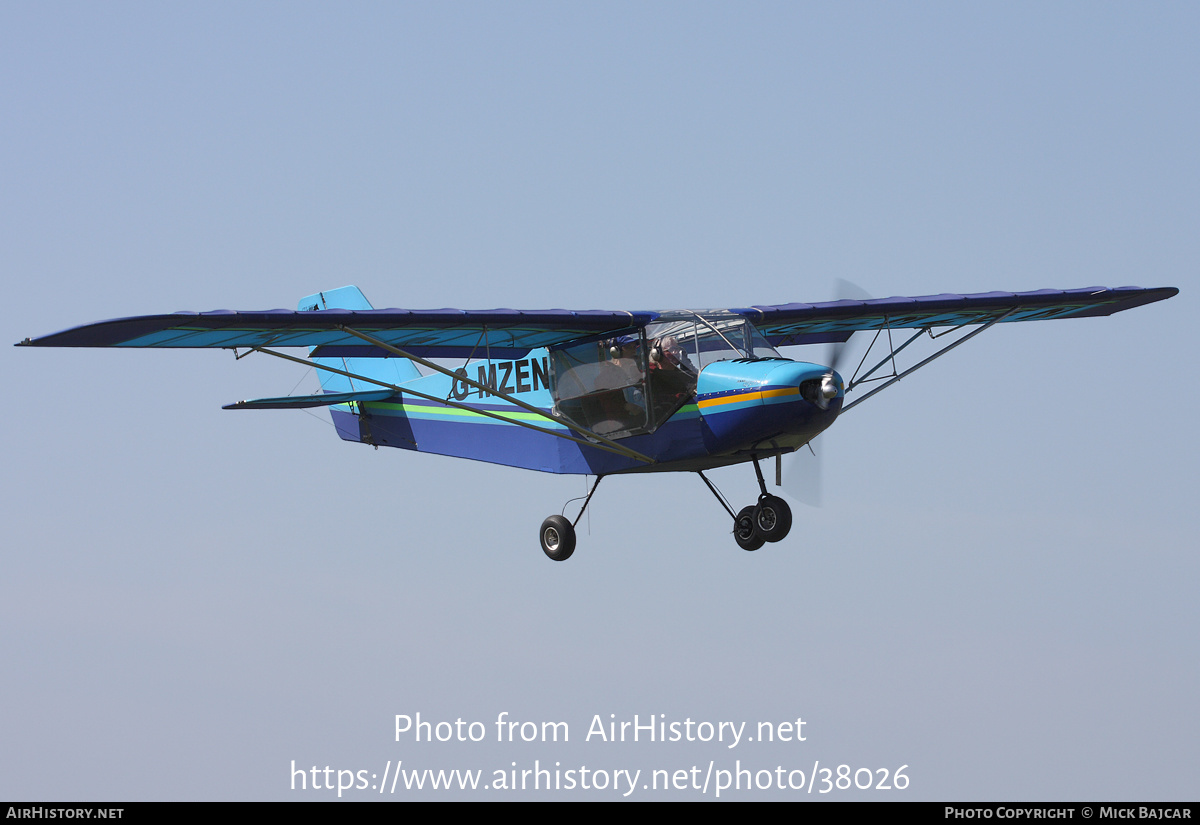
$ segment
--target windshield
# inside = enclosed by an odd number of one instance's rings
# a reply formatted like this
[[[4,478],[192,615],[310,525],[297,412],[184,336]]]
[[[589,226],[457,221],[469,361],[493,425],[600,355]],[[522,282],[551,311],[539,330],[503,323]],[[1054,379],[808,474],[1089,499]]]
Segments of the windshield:
[[[677,312],[664,315],[664,320],[648,326],[646,330],[647,339],[675,338],[695,361],[698,370],[713,362],[743,358],[777,358],[781,357],[754,326],[743,317],[732,313],[707,312],[703,313]]]
[[[694,396],[700,370],[713,362],[745,358],[780,358],[779,354],[745,318],[726,312],[665,312],[660,321],[627,336],[599,339],[551,350],[554,413],[601,435],[614,438],[654,431]]]

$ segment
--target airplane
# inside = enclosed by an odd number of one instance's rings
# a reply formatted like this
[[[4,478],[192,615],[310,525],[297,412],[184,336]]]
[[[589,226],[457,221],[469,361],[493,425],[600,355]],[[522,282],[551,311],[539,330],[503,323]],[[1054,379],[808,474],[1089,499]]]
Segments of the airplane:
[[[637,311],[374,309],[357,287],[348,286],[304,297],[296,310],[184,312],[106,320],[18,343],[30,347],[213,348],[232,350],[236,360],[256,352],[317,368],[321,377],[321,394],[254,399],[224,406],[234,410],[328,407],[339,436],[348,441],[446,455],[547,472],[596,476],[578,514],[571,520],[561,512],[545,519],[538,530],[541,548],[551,560],[566,561],[577,547],[575,528],[605,475],[680,471],[697,473],[730,516],[737,545],[750,552],[785,538],[793,519],[787,502],[769,493],[760,462],[774,458],[780,485],[780,456],[805,447],[845,412],[996,324],[1109,315],[1175,296],[1179,289],[1130,287],[934,295],[701,310]],[[703,472],[714,468],[752,462],[760,490],[757,501],[736,511]],[[857,331],[875,335],[848,383],[837,368],[842,346]],[[818,344],[834,348],[824,364],[784,358],[779,348]],[[901,369],[909,345],[926,338],[936,342],[934,354]],[[846,395],[866,384],[875,385],[848,404]],[[278,351],[287,347],[308,348],[307,358]],[[878,342],[882,359],[863,371]]]

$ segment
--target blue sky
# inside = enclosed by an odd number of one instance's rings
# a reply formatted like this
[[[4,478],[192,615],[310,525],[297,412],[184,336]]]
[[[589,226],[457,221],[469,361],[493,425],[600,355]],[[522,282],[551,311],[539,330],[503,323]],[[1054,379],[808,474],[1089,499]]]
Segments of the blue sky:
[[[735,548],[723,512],[691,475],[606,480],[568,564],[550,564],[535,544],[536,525],[584,489],[584,480],[340,443],[326,419],[299,412],[223,413],[225,402],[315,388],[302,369],[214,352],[1,351],[12,391],[4,429],[6,545],[0,623],[0,797],[47,799],[318,799],[336,794],[291,791],[290,764],[382,772],[384,764],[485,770],[552,762],[615,769],[848,766],[908,771],[905,792],[835,792],[826,797],[933,799],[1194,799],[1200,681],[1196,652],[1194,299],[1198,261],[1200,14],[1188,4],[211,4],[5,4],[0,13],[0,238],[6,294],[0,322],[10,342],[102,318],[190,309],[291,307],[309,292],[355,282],[378,306],[649,309],[826,300],[843,277],[879,296],[1127,285],[1180,287],[1178,298],[1106,319],[1023,324],[990,331],[847,415],[826,437],[824,508],[799,508],[789,540],[751,555]],[[748,722],[806,719],[805,743],[585,743],[594,715]],[[570,744],[394,742],[395,714],[431,719],[568,721]],[[754,496],[753,473],[743,467],[714,474],[736,502]],[[697,791],[638,791],[639,798],[705,798]],[[596,789],[531,798],[619,799]],[[732,798],[796,798],[797,792],[756,790]]]

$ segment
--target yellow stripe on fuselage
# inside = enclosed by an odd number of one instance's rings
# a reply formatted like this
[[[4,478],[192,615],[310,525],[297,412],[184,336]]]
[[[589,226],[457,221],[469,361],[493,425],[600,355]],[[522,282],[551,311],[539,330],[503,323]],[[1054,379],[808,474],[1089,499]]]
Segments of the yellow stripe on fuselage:
[[[738,403],[799,394],[799,387],[786,387],[752,392],[742,393],[699,400],[698,405],[701,409],[705,409],[733,403]]]

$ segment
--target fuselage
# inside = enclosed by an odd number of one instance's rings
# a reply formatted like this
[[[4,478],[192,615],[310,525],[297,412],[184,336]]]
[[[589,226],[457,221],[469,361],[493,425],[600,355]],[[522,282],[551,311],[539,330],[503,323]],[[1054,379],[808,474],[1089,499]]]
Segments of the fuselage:
[[[434,373],[407,381],[402,386],[455,404],[441,403],[402,393],[383,401],[342,404],[330,408],[339,435],[346,440],[461,457],[547,472],[599,475],[618,473],[707,469],[794,450],[834,423],[844,397],[841,378],[825,366],[773,357],[717,360],[689,370],[665,357],[635,359],[636,353],[605,342],[604,356],[588,363],[540,348],[522,359],[473,362],[458,370],[456,378]],[[652,459],[652,463],[599,448],[567,426],[566,421]],[[837,394],[828,399],[818,391],[830,375]],[[505,395],[546,412],[540,416],[506,400]]]

